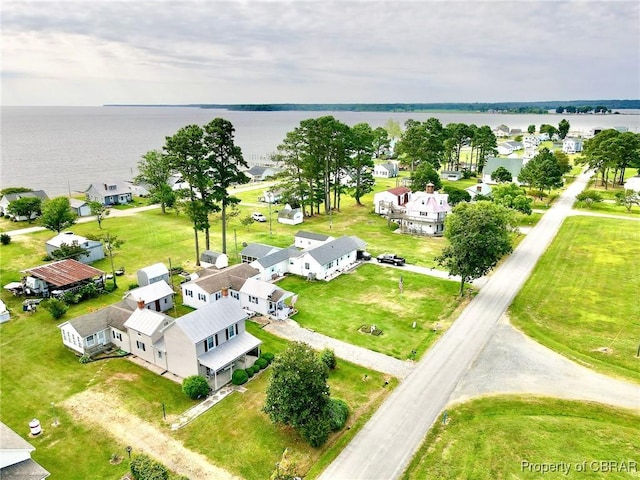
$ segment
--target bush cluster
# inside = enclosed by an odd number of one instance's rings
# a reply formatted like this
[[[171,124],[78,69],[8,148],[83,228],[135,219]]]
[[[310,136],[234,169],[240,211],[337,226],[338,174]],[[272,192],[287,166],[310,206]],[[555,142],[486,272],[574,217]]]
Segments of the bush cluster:
[[[54,298],[50,298],[42,302],[43,307],[49,312],[54,319],[58,319],[66,313],[68,309],[68,305],[64,301]]]
[[[269,364],[271,364],[275,357],[275,356],[273,353],[269,352],[264,352],[263,354],[262,352],[261,358],[265,359],[268,363]]]
[[[258,358],[254,363],[254,369],[256,366],[261,370],[267,367],[268,363],[264,358]]]
[[[320,357],[321,361],[325,364],[328,369],[332,370],[336,368],[337,363],[334,351],[328,348],[326,348],[321,352]]]
[[[183,380],[182,389],[187,396],[192,399],[197,399],[205,396],[209,393],[210,389],[206,379],[202,376],[198,375],[194,375],[186,378]]]
[[[254,373],[253,367],[248,367],[250,368],[245,369],[245,371],[248,377],[249,378],[253,377]]]
[[[169,480],[169,472],[165,466],[145,455],[136,455],[131,462],[130,468],[134,480]]]
[[[349,410],[347,404],[343,400],[337,399],[331,399],[329,404],[330,414],[330,426],[332,431],[337,431],[343,428],[346,423],[349,414]]]
[[[10,235],[6,233],[2,233],[1,235],[0,233],[0,243],[3,245],[7,245],[11,243],[11,237]]]
[[[232,375],[232,381],[233,385],[241,385],[247,382],[249,377],[246,371],[241,369],[237,370],[235,370]]]

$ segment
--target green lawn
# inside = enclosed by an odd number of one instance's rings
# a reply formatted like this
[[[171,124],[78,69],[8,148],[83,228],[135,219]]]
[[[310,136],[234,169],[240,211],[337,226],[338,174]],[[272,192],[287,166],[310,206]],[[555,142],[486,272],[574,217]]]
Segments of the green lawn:
[[[640,336],[640,305],[637,288],[640,283],[640,270],[636,262],[640,255],[640,227],[637,222],[593,217],[569,217],[565,221],[555,240],[536,266],[532,275],[518,295],[510,308],[511,322],[532,338],[580,363],[605,373],[640,381],[639,359],[636,355]],[[601,347],[611,348],[610,354],[598,351]]]
[[[479,399],[448,409],[449,421],[446,426],[440,421],[436,422],[403,477],[405,480],[442,479],[504,480],[511,479],[567,478],[572,479],[637,479],[640,466],[637,442],[640,437],[640,417],[632,412],[600,405],[543,398],[528,398],[513,396],[499,396]],[[563,461],[571,467],[569,474],[536,472],[522,465],[524,461],[530,464],[557,464]],[[600,460],[626,462],[628,471],[602,473]],[[587,466],[583,472],[577,472],[583,465]]]
[[[457,295],[459,283],[414,273],[400,269],[385,268],[374,264],[364,264],[348,274],[339,277],[329,282],[317,281],[309,282],[299,277],[289,276],[278,283],[283,288],[300,294],[295,307],[300,311],[294,318],[302,326],[341,340],[402,359],[410,358],[412,350],[416,350],[419,358],[438,336],[431,328],[439,321],[446,327],[452,319],[452,314],[461,302]],[[379,336],[358,332],[362,325],[374,325],[384,332]],[[402,274],[404,287],[403,293],[399,294],[399,279]],[[416,328],[411,327],[416,321]]]

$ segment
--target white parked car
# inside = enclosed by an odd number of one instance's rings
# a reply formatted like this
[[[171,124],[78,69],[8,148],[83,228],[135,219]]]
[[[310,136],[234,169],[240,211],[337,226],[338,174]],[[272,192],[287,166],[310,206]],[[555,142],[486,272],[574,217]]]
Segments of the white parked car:
[[[253,212],[255,213],[252,213],[252,218],[254,221],[261,222],[266,222],[267,220],[267,218],[262,214],[257,212]]]

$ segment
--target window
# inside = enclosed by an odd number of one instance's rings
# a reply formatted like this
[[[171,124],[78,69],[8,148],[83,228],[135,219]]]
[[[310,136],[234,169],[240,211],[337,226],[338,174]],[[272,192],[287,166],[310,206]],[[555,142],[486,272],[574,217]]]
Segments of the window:
[[[139,350],[146,351],[145,344],[143,342],[137,341],[136,342],[137,347]]]
[[[121,341],[122,339],[121,333],[114,331],[112,331],[112,336],[113,338]]]
[[[88,335],[90,336],[86,337],[86,345],[89,347],[93,346],[95,343],[95,339],[94,335]]]
[[[227,332],[227,339],[229,339],[233,338],[236,334],[236,326],[234,325],[232,325],[228,327]]]
[[[212,349],[215,348],[216,344],[214,337],[215,336],[210,336],[206,338],[204,342],[204,346],[205,352],[207,352]]]
[[[239,300],[239,293],[237,292],[231,292],[231,296],[237,300]]]
[[[159,359],[162,359],[162,353],[163,352],[159,351],[157,353]]]
[[[308,270],[310,269],[310,265],[307,261],[304,265],[304,267],[307,271]]]
[[[216,292],[215,295],[215,300],[217,300],[221,299],[222,295],[222,293],[220,292]]]
[[[249,302],[254,304],[258,304],[259,302],[258,298],[250,295],[249,298]]]
[[[201,301],[206,301],[206,295],[201,293],[198,293],[198,300]]]
[[[168,298],[164,298],[164,303],[167,304],[168,302]]]
[[[68,341],[67,334],[66,330],[62,330],[63,334],[63,338],[66,343]]]
[[[193,297],[193,291],[191,290],[185,290],[185,295],[191,297]]]

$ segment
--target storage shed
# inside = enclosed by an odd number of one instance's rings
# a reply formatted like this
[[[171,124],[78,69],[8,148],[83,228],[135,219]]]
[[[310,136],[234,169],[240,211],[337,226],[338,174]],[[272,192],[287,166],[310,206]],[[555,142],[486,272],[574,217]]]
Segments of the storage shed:
[[[138,285],[141,286],[145,286],[163,280],[168,284],[170,283],[169,278],[169,271],[167,267],[162,263],[158,263],[139,269],[137,273]]]
[[[206,250],[201,253],[200,258],[200,262],[202,267],[206,268],[213,267],[220,269],[225,268],[229,265],[228,257],[226,254],[209,250]]]

